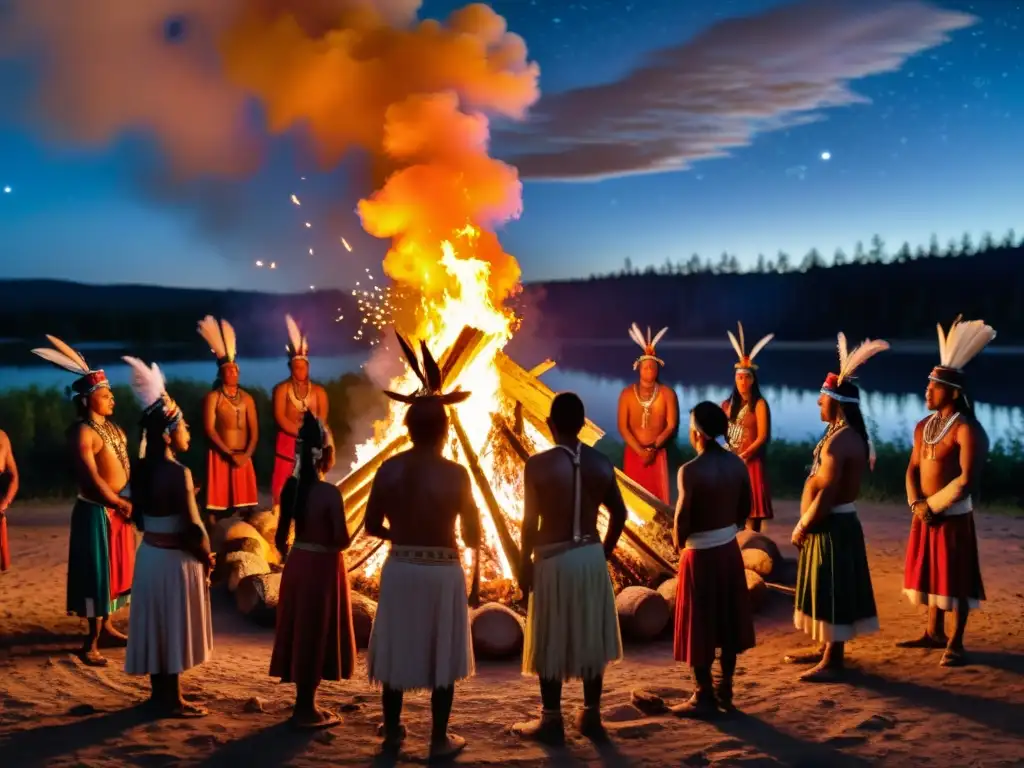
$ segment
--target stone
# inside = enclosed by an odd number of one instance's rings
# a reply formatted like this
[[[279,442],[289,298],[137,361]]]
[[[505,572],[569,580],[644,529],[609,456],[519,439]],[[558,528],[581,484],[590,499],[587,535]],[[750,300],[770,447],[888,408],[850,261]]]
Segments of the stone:
[[[236,606],[241,613],[262,626],[274,627],[276,619],[276,611],[280,595],[281,574],[268,573],[266,574],[247,576],[241,579],[235,592]]]
[[[362,649],[368,648],[371,632],[377,609],[377,604],[373,600],[355,592],[351,592],[351,601],[354,632],[357,648]]]
[[[678,581],[678,577],[672,577],[667,580],[657,587],[657,591],[665,600],[669,608],[670,617],[674,617],[675,613]],[[671,625],[671,621],[668,623]]]
[[[230,516],[217,521],[212,531],[209,532],[211,548],[213,552],[220,553],[223,549],[228,531],[237,523],[242,522],[240,517],[236,516]]]
[[[767,535],[748,530],[743,530],[738,533],[737,538],[737,542],[741,550],[755,549],[764,552],[771,560],[773,565],[773,569],[783,562],[783,558],[779,546]]]
[[[471,613],[471,630],[474,652],[480,659],[499,660],[507,659],[521,652],[524,639],[525,623],[519,615],[501,603],[491,602],[482,605]]]
[[[768,594],[768,588],[764,579],[757,573],[747,569],[745,572],[748,592],[750,596],[752,608],[754,612],[759,612],[763,607]]]
[[[630,586],[622,590],[616,598],[616,606],[623,635],[629,639],[637,641],[650,641],[660,635],[670,621],[671,613],[668,603],[663,596],[654,590],[643,586]]]
[[[256,576],[270,573],[270,566],[265,560],[258,556],[245,552],[235,552],[226,555],[226,564],[229,568],[228,583],[228,588],[230,592],[234,593],[242,579],[248,576]]]
[[[742,550],[742,557],[745,569],[755,572],[763,578],[768,579],[776,568],[771,557],[761,549],[753,548]]]
[[[272,545],[266,541],[256,528],[243,521],[237,521],[225,532],[223,542],[220,549],[215,551],[228,551],[231,546],[233,546],[232,542],[241,539],[251,539],[261,542],[263,550],[262,557],[269,562],[271,555]]]

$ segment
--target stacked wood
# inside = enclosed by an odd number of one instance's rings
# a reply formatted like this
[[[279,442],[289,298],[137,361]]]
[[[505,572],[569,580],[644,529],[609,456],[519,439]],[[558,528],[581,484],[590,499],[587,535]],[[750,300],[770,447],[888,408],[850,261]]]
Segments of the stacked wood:
[[[471,613],[471,630],[474,653],[481,659],[498,660],[507,659],[521,652],[523,646],[525,625],[521,617],[509,608],[499,603],[490,602],[481,606]]]
[[[377,610],[377,603],[370,599],[356,592],[350,594],[352,611],[353,627],[357,648],[364,649],[368,647],[373,624]]]
[[[616,598],[616,605],[622,633],[625,638],[636,641],[651,641],[660,635],[668,624],[671,617],[669,606],[664,597],[655,590],[642,586],[631,586],[621,591]]]
[[[239,581],[235,594],[236,607],[245,616],[262,626],[271,627],[275,625],[277,605],[279,601],[281,577],[281,573],[268,573],[266,574],[246,576]]]
[[[228,570],[228,576],[227,585],[230,592],[234,593],[243,579],[249,576],[257,576],[271,573],[270,565],[265,559],[247,552],[233,552],[227,554],[224,559]]]

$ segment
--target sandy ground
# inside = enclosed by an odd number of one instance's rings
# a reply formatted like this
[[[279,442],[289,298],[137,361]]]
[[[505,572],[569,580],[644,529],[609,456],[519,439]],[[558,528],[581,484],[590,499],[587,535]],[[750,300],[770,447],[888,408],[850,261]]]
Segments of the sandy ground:
[[[882,626],[881,633],[850,644],[851,674],[844,684],[815,685],[795,683],[795,669],[781,663],[782,653],[805,642],[790,628],[791,603],[777,594],[758,619],[758,647],[741,657],[735,698],[743,713],[709,724],[645,717],[630,705],[630,691],[640,686],[676,699],[688,695],[689,674],[672,660],[669,643],[627,647],[626,660],[608,671],[604,707],[613,735],[612,745],[600,749],[572,734],[566,749],[548,752],[508,734],[508,725],[535,713],[539,705],[535,681],[520,676],[516,662],[482,665],[477,677],[458,688],[452,727],[470,740],[459,765],[601,765],[1024,765],[1024,518],[978,515],[988,602],[969,624],[967,643],[973,665],[956,671],[938,667],[939,652],[896,650],[893,641],[922,631],[922,613],[900,601],[903,543],[909,521],[903,507],[873,505],[862,508]],[[9,515],[15,569],[0,576],[0,765],[9,768],[28,766],[295,765],[379,765],[375,732],[381,708],[360,664],[356,679],[322,686],[322,703],[345,713],[344,726],[315,735],[293,733],[285,724],[294,690],[266,677],[272,636],[235,615],[226,596],[217,596],[215,660],[184,676],[188,697],[208,705],[212,716],[198,721],[146,721],[135,706],[147,695],[146,681],[123,674],[123,650],[108,651],[112,664],[104,669],[85,668],[70,652],[80,623],[63,615],[68,510],[23,505]],[[408,696],[407,717],[411,738],[402,762],[424,762],[430,716],[426,695]],[[772,534],[793,557],[787,534],[796,515],[793,503],[781,502]],[[567,686],[567,709],[580,704],[579,686]]]

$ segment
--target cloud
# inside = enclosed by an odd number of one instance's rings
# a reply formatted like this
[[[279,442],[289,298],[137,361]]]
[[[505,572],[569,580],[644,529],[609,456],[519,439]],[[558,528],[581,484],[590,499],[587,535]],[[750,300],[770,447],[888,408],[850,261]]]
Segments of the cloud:
[[[700,160],[723,156],[735,148],[749,145],[758,134],[819,119],[818,110],[868,102],[849,87],[853,80],[898,69],[912,55],[947,41],[951,32],[975,24],[977,18],[913,0],[808,0],[771,9],[760,15],[721,21],[687,42],[652,54],[648,63],[614,82],[545,95],[534,110],[530,124],[500,134],[511,150],[503,155],[518,168],[524,180],[592,180],[683,169]]]

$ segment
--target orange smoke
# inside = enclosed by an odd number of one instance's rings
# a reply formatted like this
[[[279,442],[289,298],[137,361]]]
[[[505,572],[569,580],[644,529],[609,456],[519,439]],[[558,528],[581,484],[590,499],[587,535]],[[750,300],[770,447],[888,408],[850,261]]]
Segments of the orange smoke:
[[[282,0],[263,0],[251,4],[223,37],[221,49],[230,83],[257,95],[265,107],[271,132],[281,133],[300,127],[308,131],[317,159],[329,168],[354,148],[369,153],[381,187],[358,206],[365,230],[374,236],[392,239],[384,264],[385,272],[422,306],[460,289],[454,274],[442,264],[442,243],[470,226],[479,235],[458,241],[457,257],[478,259],[489,264],[491,301],[496,308],[518,286],[520,273],[517,261],[503,250],[493,231],[521,213],[521,186],[516,169],[489,156],[489,114],[519,120],[539,97],[537,65],[528,61],[524,40],[506,30],[505,20],[485,5],[473,4],[455,12],[444,22],[414,20],[415,2],[321,2],[298,10]]]

